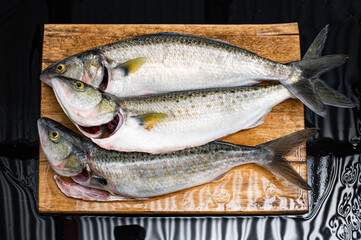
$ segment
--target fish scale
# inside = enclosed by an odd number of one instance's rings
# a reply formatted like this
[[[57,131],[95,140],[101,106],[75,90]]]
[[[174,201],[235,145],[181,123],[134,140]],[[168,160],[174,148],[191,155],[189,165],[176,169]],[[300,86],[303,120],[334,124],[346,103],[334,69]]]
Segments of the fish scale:
[[[204,88],[211,82],[213,82],[212,87],[246,85],[258,82],[262,79],[280,79],[278,73],[284,75],[289,69],[281,64],[270,61],[264,62],[262,58],[257,55],[236,46],[217,41],[200,38],[194,36],[170,35],[161,36],[151,35],[141,38],[126,40],[119,44],[101,47],[98,52],[108,59],[112,59],[111,67],[115,67],[119,62],[123,62],[140,57],[146,57],[147,61],[142,66],[135,74],[131,74],[125,78],[121,76],[123,72],[114,72],[112,79],[109,83],[108,88],[111,93],[118,96],[127,96],[126,92],[132,92],[128,95],[139,95],[141,91],[138,91],[142,86],[151,89],[159,89],[155,92],[162,92],[177,91],[186,87],[178,84],[189,85],[189,89],[196,88],[197,84],[202,84]],[[117,89],[124,93],[114,92],[110,89]],[[123,78],[122,83],[114,80]],[[282,70],[275,71],[276,66]],[[189,83],[189,79],[193,79],[193,83]],[[242,79],[242,81],[237,81],[234,79]],[[116,83],[120,85],[112,86]],[[114,54],[119,52],[123,54]],[[138,89],[136,93],[134,89]]]
[[[98,47],[70,57],[50,66],[41,72],[41,80],[52,86],[52,78],[60,76],[82,81],[113,95],[121,98],[178,91],[224,87],[230,87],[251,85],[266,80],[274,80],[279,82],[313,111],[322,116],[326,115],[325,104],[349,108],[355,106],[349,99],[326,86],[319,78],[321,74],[343,64],[350,58],[346,55],[332,55],[320,57],[329,30],[326,26],[320,33],[310,47],[306,54],[306,59],[299,61],[283,64],[272,61],[242,48],[220,40],[177,33],[160,33],[140,36]]]
[[[266,115],[272,107],[286,99],[292,97],[288,90],[281,85],[272,85],[268,86],[259,86],[240,88],[214,89],[202,90],[187,92],[178,92],[161,95],[146,96],[135,98],[119,100],[119,103],[123,118],[123,122],[112,135],[106,138],[91,139],[98,145],[104,148],[121,151],[135,151],[157,153],[179,150],[187,147],[198,146],[238,131],[252,127],[261,123]],[[166,116],[154,124],[151,129],[146,129],[139,121],[137,117],[148,113],[164,114]]]
[[[283,157],[314,134],[316,129],[306,129],[254,147],[237,145],[221,142],[213,142],[201,146],[165,154],[133,153],[111,151],[103,149],[58,123],[48,118],[42,118],[37,121],[42,148],[52,167],[59,175],[71,177],[76,183],[66,183],[56,176],[55,181],[66,196],[89,200],[106,201],[114,199],[125,200],[139,200],[150,197],[157,196],[178,191],[213,181],[222,176],[234,167],[248,163],[256,163],[283,177],[304,189],[310,189],[307,183],[289,164]],[[91,190],[95,188],[105,190],[101,192]],[[115,194],[123,197],[114,197]]]
[[[64,60],[64,65],[69,66],[64,73],[52,72],[57,64],[50,66],[42,72],[41,78],[49,84],[50,78],[55,75],[59,75],[81,80],[98,88],[103,80],[105,68],[109,73],[109,79],[105,91],[114,95],[121,97],[134,96],[148,94],[183,90],[220,87],[243,86],[259,82],[263,79],[272,80],[278,80],[292,73],[292,68],[276,62],[263,58],[252,52],[226,42],[215,39],[211,39],[190,35],[171,33],[160,33],[141,36],[126,40],[101,46],[79,54]],[[124,69],[117,67],[126,62],[138,58],[145,58],[146,60],[136,72],[129,74],[125,74]]]
[[[119,194],[131,196],[143,197],[150,196],[155,193],[158,195],[167,193],[190,187],[199,182],[203,183],[211,181],[220,176],[242,162],[260,161],[254,158],[255,153],[260,151],[250,147],[240,147],[236,145],[211,143],[204,146],[189,149],[179,152],[157,155],[152,158],[150,154],[140,153],[128,153],[122,155],[116,152],[111,152],[98,148],[92,148],[91,154],[91,170],[106,178],[109,185],[116,189]]]
[[[130,152],[131,151],[155,153],[164,153],[201,145],[226,136],[244,129],[251,128],[263,123],[265,117],[274,106],[287,99],[295,97],[287,88],[280,84],[245,87],[221,88],[177,92],[125,98],[117,98],[89,85],[77,80],[54,76],[51,80],[56,97],[64,111],[84,135],[90,137],[94,143],[105,149]],[[334,104],[339,101],[345,107],[353,107],[354,105],[350,100],[327,87],[320,82],[316,82],[316,89],[324,101]],[[102,138],[105,124],[111,130],[111,134]]]

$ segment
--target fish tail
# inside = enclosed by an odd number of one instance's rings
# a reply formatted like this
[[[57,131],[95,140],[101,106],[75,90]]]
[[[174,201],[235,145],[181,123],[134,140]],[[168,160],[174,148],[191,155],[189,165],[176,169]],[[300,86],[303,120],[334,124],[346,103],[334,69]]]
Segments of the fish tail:
[[[267,149],[272,152],[272,159],[268,162],[261,165],[266,168],[272,172],[284,178],[294,184],[306,190],[310,190],[311,188],[303,178],[292,168],[290,164],[283,156],[287,155],[291,151],[309,138],[316,133],[317,129],[313,128],[305,129],[288,135],[262,144],[258,145],[258,147]]]
[[[319,79],[319,76],[324,73],[343,64],[349,60],[349,56],[343,54],[320,56],[327,38],[328,28],[328,24],[318,35],[307,51],[302,61],[287,63],[299,70],[301,73],[297,75],[297,79],[292,79],[289,81],[282,82],[292,94],[303,102],[306,106],[319,115],[324,116],[326,115],[326,109],[325,104],[328,105],[347,108],[351,108],[355,106],[353,102],[345,96],[327,86],[323,81]]]
[[[349,57],[345,55],[331,55],[313,59],[308,59],[297,62],[291,63],[292,64],[302,71],[301,75],[296,81],[292,81],[292,83],[283,83],[291,93],[305,104],[309,108],[320,116],[326,116],[326,109],[325,104],[347,108],[351,108],[355,106],[353,102],[345,96],[329,87],[320,80],[319,76],[323,73],[333,68],[341,65],[347,61]]]
[[[329,25],[326,25],[320,32],[314,40],[308,49],[303,58],[303,59],[307,59],[318,58],[320,57],[324,47],[329,29]]]
[[[323,103],[327,105],[346,108],[352,108],[356,106],[354,102],[353,102],[347,97],[326,85],[321,79],[317,78],[314,78],[310,80],[312,82],[316,92],[320,98]]]

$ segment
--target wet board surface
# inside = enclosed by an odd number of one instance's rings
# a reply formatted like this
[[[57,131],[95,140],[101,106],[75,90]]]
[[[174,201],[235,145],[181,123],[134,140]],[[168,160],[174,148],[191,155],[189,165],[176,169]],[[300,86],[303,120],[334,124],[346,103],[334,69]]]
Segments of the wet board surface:
[[[304,213],[308,211],[308,192],[292,185],[286,181],[277,177],[268,171],[254,164],[248,164],[235,168],[219,179],[213,182],[174,193],[152,198],[144,201],[112,202],[96,202],[73,199],[65,196],[58,188],[53,178],[55,174],[40,148],[39,155],[39,213],[102,213],[115,214],[119,213],[130,214],[226,214],[234,215],[243,214],[287,214]],[[45,25],[44,32],[42,65],[43,69],[52,64],[67,57],[94,47],[144,34],[170,31],[222,39],[236,45],[257,53],[263,57],[283,63],[299,60],[300,56],[299,35],[297,23],[289,24],[251,25],[56,25]],[[232,143],[253,146],[291,133],[304,128],[304,110],[301,101],[290,99],[276,106],[268,115],[263,124],[255,128],[239,132],[222,139]],[[63,112],[56,99],[51,88],[42,83],[41,90],[41,115],[51,118],[78,132]],[[305,143],[289,155],[287,159],[292,161],[292,166],[307,180]]]

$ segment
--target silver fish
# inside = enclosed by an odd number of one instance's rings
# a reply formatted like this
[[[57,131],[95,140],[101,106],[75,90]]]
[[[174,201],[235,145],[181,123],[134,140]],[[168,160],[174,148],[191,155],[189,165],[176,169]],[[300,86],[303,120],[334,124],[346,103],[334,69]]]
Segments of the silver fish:
[[[244,129],[252,128],[263,123],[264,118],[275,105],[293,96],[285,87],[280,84],[265,86],[258,86],[231,88],[207,89],[191,91],[179,92],[119,99],[109,95],[85,83],[75,80],[66,79],[62,77],[52,77],[52,83],[54,92],[64,111],[85,136],[91,137],[92,141],[102,148],[112,150],[134,152],[164,153],[201,145]],[[105,125],[111,130],[111,135],[103,138],[92,137],[100,134],[92,132],[95,128],[99,128]],[[331,96],[321,92],[322,96],[343,99],[341,95],[333,91]],[[345,105],[350,104],[349,100],[345,98]],[[89,126],[92,131],[87,131]],[[322,86],[322,82],[316,81]],[[77,85],[81,86],[80,90]]]
[[[210,182],[222,176],[234,167],[247,163],[255,163],[266,168],[302,188],[307,190],[311,189],[307,183],[289,164],[283,157],[309,138],[315,133],[316,129],[306,129],[266,143],[251,147],[219,142],[210,143],[203,146],[166,154],[156,155],[144,153],[129,153],[110,151],[99,148],[90,141],[80,136],[58,123],[48,118],[40,118],[38,122],[39,135],[43,151],[52,167],[59,175],[71,177],[76,183],[66,183],[56,176],[55,178],[60,188],[67,196],[89,200],[105,201],[112,200],[139,200],[174,192]]]
[[[41,74],[40,79],[51,86],[51,78],[55,76],[62,76],[82,81],[118,97],[125,97],[167,92],[209,88],[243,86],[250,85],[265,80],[273,80],[278,81],[282,84],[308,107],[321,116],[325,116],[325,106],[317,94],[310,79],[319,77],[322,73],[340,65],[349,59],[347,55],[320,56],[329,28],[325,27],[308,50],[308,58],[301,61],[284,64],[278,63],[261,57],[254,53],[223,41],[195,36],[173,33],[162,33],[146,35],[98,47],[70,57],[48,67]]]

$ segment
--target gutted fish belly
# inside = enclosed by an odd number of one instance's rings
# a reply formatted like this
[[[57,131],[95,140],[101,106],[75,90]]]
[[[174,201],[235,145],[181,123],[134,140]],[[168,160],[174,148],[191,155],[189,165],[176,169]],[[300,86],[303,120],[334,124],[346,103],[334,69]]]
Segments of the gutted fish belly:
[[[313,86],[315,81],[320,82],[318,78],[323,73],[341,65],[349,59],[347,55],[333,55],[320,57],[329,28],[325,27],[310,47],[305,59],[301,61],[284,64],[277,63],[261,57],[254,53],[223,41],[175,33],[163,33],[146,35],[102,46],[73,56],[63,60],[49,67],[43,71],[40,78],[48,84],[53,85],[51,79],[55,76],[61,76],[82,81],[109,93],[121,97],[137,96],[146,94],[209,88],[241,86],[250,85],[263,80],[273,80],[278,81],[283,85],[313,111],[322,116],[326,116],[324,103],[330,102],[318,94]],[[346,97],[339,101],[331,101],[338,106],[347,107],[355,106]],[[322,81],[319,85],[323,85]]]
[[[42,148],[52,167],[59,175],[72,177],[76,183],[70,184],[62,181],[59,177],[55,177],[57,184],[64,193],[71,197],[89,200],[109,201],[116,200],[139,200],[174,192],[213,181],[226,173],[231,169],[239,165],[252,162],[262,166],[281,176],[296,185],[304,189],[310,189],[307,183],[289,164],[283,157],[296,147],[305,141],[315,133],[316,129],[306,129],[254,147],[243,146],[219,142],[210,143],[202,146],[166,154],[128,153],[104,150],[51,119],[41,118],[38,122],[39,134]]]

